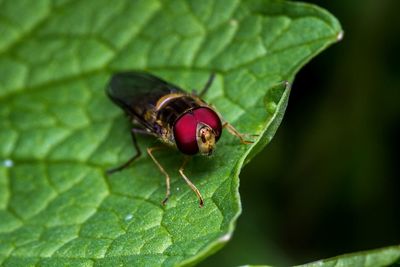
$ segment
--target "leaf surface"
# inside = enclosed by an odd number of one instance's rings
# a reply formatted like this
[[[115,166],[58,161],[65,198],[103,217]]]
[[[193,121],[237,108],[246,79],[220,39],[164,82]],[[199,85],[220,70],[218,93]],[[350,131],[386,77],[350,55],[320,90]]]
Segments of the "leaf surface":
[[[242,166],[271,140],[283,116],[290,92],[282,81],[291,81],[301,66],[326,47],[340,39],[341,27],[328,12],[311,5],[291,2],[222,0],[188,1],[122,0],[111,3],[107,1],[39,0],[35,1],[1,0],[0,5],[0,159],[0,263],[6,266],[35,266],[73,265],[77,266],[162,265],[166,266],[192,264],[213,252],[229,240],[240,212],[239,185],[238,175]],[[205,207],[200,210],[195,196],[176,172],[182,161],[181,155],[173,150],[162,151],[156,155],[172,177],[172,195],[166,207],[160,205],[165,193],[165,179],[148,156],[144,155],[128,169],[110,176],[105,175],[105,170],[126,161],[134,153],[129,134],[130,124],[121,111],[108,100],[104,93],[105,85],[113,72],[132,69],[149,71],[189,91],[202,88],[211,73],[216,73],[216,78],[205,99],[241,132],[260,135],[253,145],[243,145],[225,131],[212,158],[194,157],[185,171],[205,197]],[[148,137],[138,137],[142,151],[158,142]]]
[[[372,250],[346,254],[331,258],[317,261],[310,263],[299,265],[296,267],[339,267],[343,266],[364,267],[396,266],[400,263],[400,246],[391,246],[393,247],[388,247]],[[246,265],[246,267],[266,267],[270,265]]]
[[[394,246],[378,249],[347,254],[307,264],[299,265],[299,267],[315,267],[319,266],[323,267],[344,266],[369,267],[390,266],[400,262],[400,246]]]

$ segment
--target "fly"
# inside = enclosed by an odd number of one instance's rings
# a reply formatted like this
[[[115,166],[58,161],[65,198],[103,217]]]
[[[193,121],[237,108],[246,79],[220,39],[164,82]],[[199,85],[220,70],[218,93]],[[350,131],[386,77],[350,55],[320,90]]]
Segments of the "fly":
[[[240,139],[243,144],[253,143],[247,140],[229,123],[224,121],[216,110],[205,102],[202,98],[210,87],[214,79],[214,74],[211,75],[203,89],[198,95],[194,93],[188,93],[176,86],[148,73],[131,71],[113,74],[106,89],[107,94],[112,101],[124,110],[135,127],[131,131],[132,141],[137,153],[126,162],[115,168],[108,170],[109,174],[119,171],[127,167],[141,155],[141,151],[137,143],[135,133],[155,136],[163,143],[176,148],[185,155],[192,155],[199,154],[208,156],[212,154],[224,128]],[[146,151],[166,178],[166,195],[161,204],[165,205],[170,195],[170,176],[154,155],[154,151],[164,148],[165,146],[148,147]],[[204,205],[203,197],[197,188],[184,173],[184,169],[190,157],[185,158],[179,170],[180,174],[189,186],[198,196],[200,208]]]

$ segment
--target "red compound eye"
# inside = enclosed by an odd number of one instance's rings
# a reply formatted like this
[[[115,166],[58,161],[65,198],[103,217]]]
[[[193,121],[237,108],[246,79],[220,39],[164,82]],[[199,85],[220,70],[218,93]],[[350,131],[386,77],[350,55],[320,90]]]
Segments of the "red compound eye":
[[[215,134],[215,139],[216,141],[220,138],[222,129],[222,126],[221,121],[219,117],[214,111],[209,108],[203,107],[201,107],[194,110],[193,111],[195,118],[196,116],[197,121],[206,124],[211,127],[214,131],[216,135]]]
[[[180,151],[186,154],[192,155],[198,153],[198,147],[196,139],[197,121],[192,112],[188,112],[180,117],[176,122],[174,126],[174,133],[175,141],[177,146]]]
[[[201,107],[188,112],[183,115],[175,122],[173,130],[176,144],[179,150],[183,153],[190,155],[193,155],[199,152],[196,136],[197,128],[197,123],[203,123],[209,126],[214,130],[215,134],[215,139],[216,141],[220,138],[221,134],[222,126],[221,121],[219,117],[214,111],[209,108]]]

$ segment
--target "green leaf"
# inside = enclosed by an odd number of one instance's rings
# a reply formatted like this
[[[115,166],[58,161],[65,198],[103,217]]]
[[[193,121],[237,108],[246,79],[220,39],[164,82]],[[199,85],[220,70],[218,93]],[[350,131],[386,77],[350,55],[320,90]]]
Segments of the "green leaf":
[[[393,246],[390,247],[360,252],[348,254],[343,255],[303,265],[299,265],[299,267],[315,267],[319,266],[326,267],[352,266],[359,267],[372,267],[387,266],[395,264],[400,262],[400,246]]]
[[[394,246],[378,249],[347,254],[335,257],[306,264],[296,266],[300,267],[339,267],[343,266],[366,267],[372,267],[389,266],[397,264],[400,264],[400,246]],[[267,265],[246,265],[246,267],[267,267]]]
[[[284,87],[283,81],[292,80],[298,69],[319,52],[342,37],[340,25],[329,13],[311,5],[289,2],[224,0],[188,1],[124,0],[111,2],[104,0],[95,1],[43,0],[1,0],[0,6],[0,157],[3,163],[0,169],[0,264],[7,266],[101,265],[108,266],[124,264],[129,266],[174,265],[193,264],[216,250],[229,240],[240,211],[238,176],[241,166],[270,141],[280,123],[288,100],[289,90]],[[185,171],[205,197],[205,207],[200,209],[196,198],[177,173],[182,159],[180,154],[172,149],[156,155],[172,177],[172,197],[164,208],[160,203],[165,194],[164,177],[146,154],[128,169],[110,176],[104,174],[106,169],[124,162],[134,153],[129,134],[129,123],[121,111],[108,100],[104,93],[105,84],[113,72],[128,69],[147,70],[188,90],[202,88],[211,72],[216,72],[216,80],[205,98],[230,122],[241,132],[260,135],[254,145],[241,145],[235,137],[224,133],[212,158],[194,157]],[[139,142],[143,151],[156,142],[150,138],[142,137]]]

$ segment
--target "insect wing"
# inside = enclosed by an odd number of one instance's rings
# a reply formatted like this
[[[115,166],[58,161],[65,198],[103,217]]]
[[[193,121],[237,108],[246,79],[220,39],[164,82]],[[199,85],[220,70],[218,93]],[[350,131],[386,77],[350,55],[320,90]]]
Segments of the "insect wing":
[[[170,84],[163,80],[149,74],[138,72],[121,72],[113,75],[107,88],[107,93],[113,101],[124,109],[130,109],[136,106],[142,106],[147,104],[154,105],[158,100],[158,99],[167,94],[177,92],[183,92],[177,86]]]
[[[146,112],[153,109],[160,98],[171,93],[183,92],[180,88],[150,74],[139,72],[121,72],[113,75],[107,87],[107,93],[114,103],[118,105],[130,115],[134,117],[137,121],[146,127],[152,130],[152,126],[145,118]]]

